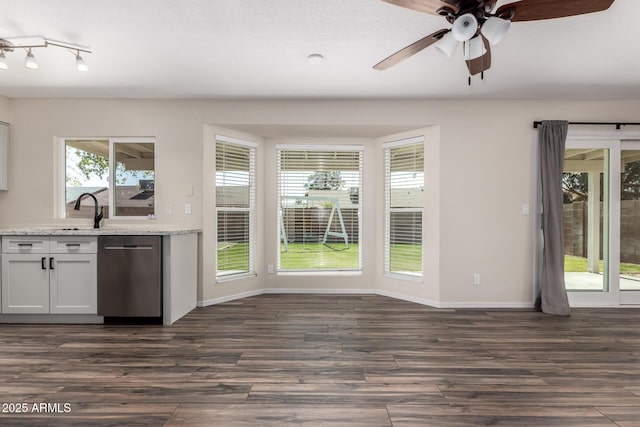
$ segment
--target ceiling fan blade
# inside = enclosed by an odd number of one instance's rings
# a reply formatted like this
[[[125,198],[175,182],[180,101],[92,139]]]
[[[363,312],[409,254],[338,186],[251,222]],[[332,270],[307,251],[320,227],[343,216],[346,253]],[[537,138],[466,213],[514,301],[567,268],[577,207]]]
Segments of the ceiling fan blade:
[[[395,5],[396,5],[421,12],[438,15],[437,11],[443,7],[449,8],[455,13],[459,12],[459,0],[447,0],[449,1],[441,0],[382,0]]]
[[[561,1],[555,0],[522,0],[517,2],[507,4],[502,6],[496,11],[496,15],[508,17],[512,10],[514,14],[510,20],[513,22],[543,20],[579,15],[602,11],[607,9],[612,5],[615,0],[565,0]]]
[[[415,42],[391,55],[374,66],[373,69],[384,70],[404,60],[430,46],[441,39],[449,30],[445,29],[441,29]]]
[[[491,67],[491,53],[490,44],[486,38],[482,37],[483,41],[486,51],[486,53],[480,57],[470,60],[466,60],[466,62],[470,75],[475,75],[483,72],[487,70]]]

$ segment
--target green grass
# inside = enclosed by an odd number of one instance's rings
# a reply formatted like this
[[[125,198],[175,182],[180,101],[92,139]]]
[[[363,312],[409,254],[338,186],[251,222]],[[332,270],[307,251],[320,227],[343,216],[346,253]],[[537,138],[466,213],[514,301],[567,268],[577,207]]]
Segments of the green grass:
[[[588,265],[587,258],[565,255],[564,268],[566,272],[584,272],[588,271]],[[624,263],[620,263],[620,273],[640,273],[640,264]],[[604,271],[602,259],[599,263],[599,267],[600,271]]]
[[[316,243],[310,244],[290,243],[286,253],[283,244],[279,245],[281,250],[280,259],[281,263],[280,270],[325,270],[358,269],[359,244],[350,244],[348,250],[344,243],[325,245]],[[220,242],[217,248],[217,264],[219,273],[242,272],[249,270],[248,257],[248,243],[228,243]],[[390,268],[392,272],[422,272],[421,257],[422,245],[394,244],[391,248],[391,263]]]
[[[329,245],[316,244],[289,243],[287,252],[285,252],[284,243],[280,247],[281,252],[280,261],[282,270],[326,270],[349,269],[359,269],[358,261],[359,249],[359,244],[350,244],[348,250],[343,242]]]
[[[422,245],[408,244],[392,244],[390,248],[390,272],[401,272],[422,273]]]
[[[248,260],[249,248],[248,243],[218,243],[217,249],[217,268],[219,273],[230,272],[249,272],[249,264]]]

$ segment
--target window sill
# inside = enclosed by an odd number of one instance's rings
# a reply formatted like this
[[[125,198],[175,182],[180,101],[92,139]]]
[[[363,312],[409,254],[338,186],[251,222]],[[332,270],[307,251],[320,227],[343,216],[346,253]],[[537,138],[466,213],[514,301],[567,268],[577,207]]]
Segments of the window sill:
[[[224,283],[232,281],[244,279],[249,278],[257,277],[257,273],[240,273],[238,274],[232,274],[224,276],[216,277],[216,284]]]
[[[412,275],[408,274],[392,273],[387,272],[383,275],[388,278],[403,280],[418,283],[424,283],[423,278],[423,276]]]
[[[316,270],[314,271],[278,271],[277,274],[279,276],[362,276],[362,270],[344,271],[336,271],[338,270],[328,271]]]

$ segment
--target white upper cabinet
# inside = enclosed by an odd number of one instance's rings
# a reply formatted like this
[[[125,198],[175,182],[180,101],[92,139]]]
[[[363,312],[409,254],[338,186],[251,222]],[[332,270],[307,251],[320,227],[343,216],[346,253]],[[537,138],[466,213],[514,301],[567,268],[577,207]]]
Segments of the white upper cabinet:
[[[9,124],[0,121],[0,190],[8,190],[7,179],[7,166],[8,162],[7,158],[8,154],[9,132]]]

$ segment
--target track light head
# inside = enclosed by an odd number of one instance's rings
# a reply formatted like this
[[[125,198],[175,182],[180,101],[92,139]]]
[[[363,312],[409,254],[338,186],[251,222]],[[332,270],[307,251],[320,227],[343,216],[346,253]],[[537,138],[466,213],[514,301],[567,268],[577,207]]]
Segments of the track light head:
[[[34,56],[31,51],[31,48],[29,48],[27,55],[25,59],[25,67],[29,69],[38,69],[38,65],[36,61]]]
[[[76,69],[83,72],[88,71],[88,67],[86,63],[80,55],[79,51],[77,51],[76,60]]]

